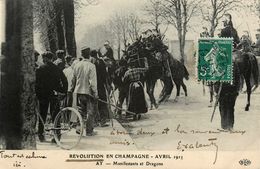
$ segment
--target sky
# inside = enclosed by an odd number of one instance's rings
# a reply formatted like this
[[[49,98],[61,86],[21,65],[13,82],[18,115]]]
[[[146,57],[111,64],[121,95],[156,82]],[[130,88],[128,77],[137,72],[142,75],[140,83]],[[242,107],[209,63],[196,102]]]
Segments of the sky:
[[[98,5],[91,5],[83,7],[79,10],[79,17],[76,23],[76,39],[78,42],[82,41],[82,34],[87,32],[88,28],[93,26],[104,22],[109,19],[110,16],[117,12],[133,12],[137,13],[142,16],[144,6],[149,0],[99,0]],[[254,36],[259,25],[258,22],[258,18],[252,14],[241,10],[243,11],[237,12],[232,12],[234,26],[237,30],[239,35],[243,34],[244,29],[249,31],[254,40]],[[192,29],[188,30],[187,36],[187,40],[196,40],[203,27],[207,24],[199,18],[195,18],[191,20]],[[177,40],[177,32],[174,27],[170,26],[166,34],[166,39],[171,40]],[[252,0],[248,0],[243,2],[245,4]]]
[[[98,4],[96,5],[91,5],[79,8],[78,15],[76,21],[76,37],[77,41],[81,41],[82,36],[82,32],[83,33],[87,32],[87,29],[94,26],[98,24],[101,24],[107,21],[113,14],[118,13],[122,13],[140,12],[140,10],[147,0],[98,0]]]

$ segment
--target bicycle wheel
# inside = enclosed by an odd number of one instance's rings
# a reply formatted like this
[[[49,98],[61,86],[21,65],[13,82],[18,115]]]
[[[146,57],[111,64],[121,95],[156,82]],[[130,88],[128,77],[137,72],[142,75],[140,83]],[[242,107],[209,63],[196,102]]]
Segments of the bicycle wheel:
[[[81,116],[79,112],[75,109],[71,107],[67,107],[65,108],[64,108],[59,112],[55,118],[54,122],[54,126],[53,130],[54,138],[57,144],[63,149],[69,150],[77,146],[79,143],[83,133],[83,121]]]

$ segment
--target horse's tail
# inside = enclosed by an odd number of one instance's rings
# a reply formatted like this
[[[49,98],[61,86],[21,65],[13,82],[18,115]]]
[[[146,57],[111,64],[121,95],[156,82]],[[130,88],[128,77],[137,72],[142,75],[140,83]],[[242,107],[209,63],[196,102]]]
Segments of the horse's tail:
[[[258,82],[259,80],[259,69],[257,60],[255,56],[253,56],[251,60],[251,69],[252,67],[251,72],[253,77],[255,88],[257,88],[259,84]]]
[[[187,80],[189,80],[189,73],[185,65],[183,65],[184,69],[184,78]]]

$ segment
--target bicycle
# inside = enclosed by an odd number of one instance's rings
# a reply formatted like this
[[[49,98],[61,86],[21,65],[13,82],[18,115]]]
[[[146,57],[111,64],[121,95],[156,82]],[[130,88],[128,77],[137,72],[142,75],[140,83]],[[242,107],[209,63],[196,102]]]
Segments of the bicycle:
[[[37,111],[37,115],[39,118],[39,124],[40,122],[43,124],[44,128],[44,133],[51,132],[50,135],[54,136],[54,138],[58,146],[63,149],[68,150],[69,150],[77,146],[82,138],[84,126],[83,125],[83,121],[82,117],[79,112],[75,108],[71,107],[64,107],[66,108],[62,108],[56,116],[54,121],[53,124],[48,122],[48,119],[46,124],[40,114]]]

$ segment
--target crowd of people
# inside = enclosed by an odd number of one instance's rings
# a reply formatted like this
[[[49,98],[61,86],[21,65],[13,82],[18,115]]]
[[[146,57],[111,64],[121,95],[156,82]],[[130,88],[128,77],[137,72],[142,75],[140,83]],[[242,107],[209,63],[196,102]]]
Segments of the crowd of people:
[[[47,51],[41,54],[43,63],[40,67],[37,61],[35,64],[36,70],[36,93],[39,103],[39,111],[42,118],[45,122],[49,110],[52,122],[54,122],[54,120],[59,111],[64,107],[73,107],[73,93],[77,94],[74,101],[75,102],[82,117],[84,122],[86,135],[91,136],[95,135],[94,127],[98,125],[102,127],[108,126],[107,122],[109,121],[109,107],[108,96],[111,91],[111,76],[108,75],[113,72],[111,65],[115,65],[115,60],[113,56],[113,51],[107,40],[104,44],[107,53],[101,54],[101,51],[93,50],[87,47],[81,49],[81,57],[77,59],[69,55],[65,55],[64,50],[57,50],[55,54],[49,51]],[[148,68],[135,68],[131,63],[129,67],[126,71],[121,80],[130,87],[128,107],[128,112],[143,113],[147,112],[147,106],[144,97],[143,84],[140,82],[141,76]],[[43,124],[39,122],[38,127],[38,136],[40,141],[44,142],[45,140]],[[39,53],[35,51],[35,60],[38,60]],[[143,98],[140,103],[140,94]],[[55,143],[55,138],[51,141]]]

